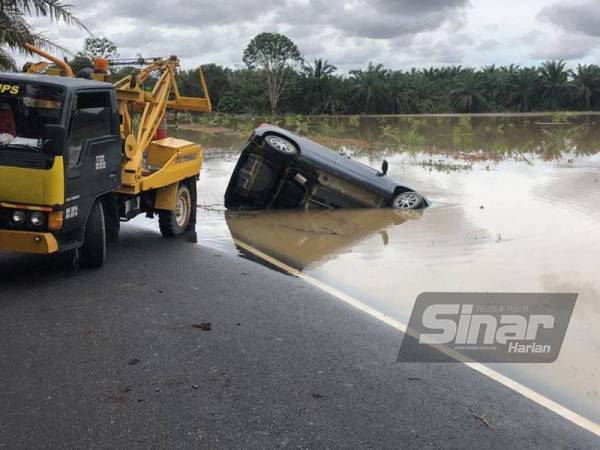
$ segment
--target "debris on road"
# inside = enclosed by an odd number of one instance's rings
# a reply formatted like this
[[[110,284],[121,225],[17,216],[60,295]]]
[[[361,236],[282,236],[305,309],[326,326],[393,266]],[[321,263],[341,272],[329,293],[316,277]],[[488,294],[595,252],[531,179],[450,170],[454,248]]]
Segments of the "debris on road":
[[[480,415],[474,412],[472,408],[469,408],[469,410],[473,416],[483,423],[487,428],[493,431],[495,430],[495,427],[492,425],[490,423],[487,419],[485,415],[486,414]]]

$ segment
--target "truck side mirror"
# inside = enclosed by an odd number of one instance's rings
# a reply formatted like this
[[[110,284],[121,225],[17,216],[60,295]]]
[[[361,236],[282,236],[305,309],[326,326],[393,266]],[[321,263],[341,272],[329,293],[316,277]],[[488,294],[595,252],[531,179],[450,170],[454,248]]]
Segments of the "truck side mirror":
[[[46,124],[44,127],[44,137],[43,150],[47,155],[54,156],[62,155],[65,148],[65,136],[66,134],[64,125],[52,124]]]

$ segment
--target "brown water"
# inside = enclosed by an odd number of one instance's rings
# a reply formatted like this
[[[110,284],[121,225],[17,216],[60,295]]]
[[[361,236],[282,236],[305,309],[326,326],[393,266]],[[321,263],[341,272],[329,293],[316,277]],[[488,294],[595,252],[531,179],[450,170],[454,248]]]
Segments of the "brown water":
[[[200,186],[199,238],[202,244],[226,251],[235,251],[233,237],[297,268],[406,324],[417,294],[426,291],[578,292],[579,296],[559,359],[553,364],[513,364],[493,365],[495,369],[595,422],[600,422],[600,206],[600,116],[512,116],[508,117],[344,118],[283,118],[279,122],[336,149],[343,149],[364,162],[378,167],[384,157],[390,162],[389,175],[425,194],[434,205],[423,213],[403,214],[388,210],[309,212],[264,212],[252,214],[227,214],[222,206],[225,187],[248,133],[262,118],[238,120],[218,118],[204,119],[201,132],[179,128],[179,135],[204,143],[207,148]]]

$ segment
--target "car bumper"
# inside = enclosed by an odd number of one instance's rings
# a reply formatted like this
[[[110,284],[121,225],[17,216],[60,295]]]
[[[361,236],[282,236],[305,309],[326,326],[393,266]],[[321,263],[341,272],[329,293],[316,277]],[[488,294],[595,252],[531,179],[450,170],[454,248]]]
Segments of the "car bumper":
[[[43,233],[24,231],[0,230],[0,251],[9,251],[39,254],[51,254],[58,251],[58,243],[55,237],[50,233]]]

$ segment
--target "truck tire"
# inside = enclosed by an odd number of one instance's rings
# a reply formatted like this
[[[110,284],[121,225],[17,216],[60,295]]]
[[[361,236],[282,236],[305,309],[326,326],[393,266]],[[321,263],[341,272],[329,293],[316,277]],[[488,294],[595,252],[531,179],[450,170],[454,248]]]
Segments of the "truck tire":
[[[79,262],[82,267],[89,268],[99,268],[103,266],[106,258],[106,230],[104,212],[101,201],[97,201],[92,208],[85,229],[83,246],[79,249]]]
[[[174,237],[182,235],[187,229],[190,219],[192,208],[191,194],[187,184],[181,183],[178,189],[176,205],[176,209],[173,211],[159,211],[159,224],[161,233],[165,237]]]

